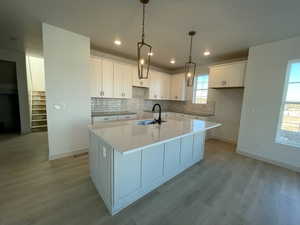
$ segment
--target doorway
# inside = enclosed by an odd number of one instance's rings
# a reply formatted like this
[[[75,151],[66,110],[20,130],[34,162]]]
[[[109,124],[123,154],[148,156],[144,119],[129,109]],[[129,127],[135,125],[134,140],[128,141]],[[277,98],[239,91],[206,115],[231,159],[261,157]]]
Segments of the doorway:
[[[20,123],[19,101],[18,98],[17,74],[16,71],[16,63],[8,61],[0,60],[0,134],[11,133],[20,133],[21,124]]]

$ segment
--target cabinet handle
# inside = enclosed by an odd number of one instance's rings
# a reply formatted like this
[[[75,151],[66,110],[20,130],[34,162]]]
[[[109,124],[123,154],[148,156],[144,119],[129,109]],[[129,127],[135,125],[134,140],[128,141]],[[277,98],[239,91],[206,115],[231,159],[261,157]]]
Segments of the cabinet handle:
[[[221,82],[222,86],[226,85],[227,81],[223,81]]]
[[[102,91],[102,96],[104,96],[104,91]]]

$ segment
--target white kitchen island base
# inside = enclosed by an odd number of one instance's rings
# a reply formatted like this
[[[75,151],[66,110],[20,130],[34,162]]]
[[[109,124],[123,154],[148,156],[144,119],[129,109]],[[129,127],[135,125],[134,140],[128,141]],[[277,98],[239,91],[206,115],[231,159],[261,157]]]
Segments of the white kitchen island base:
[[[113,147],[106,143],[98,136],[90,131],[90,150],[89,154],[91,177],[97,189],[111,214],[113,215],[175,176],[199,161],[203,158],[204,149],[205,131],[176,138],[164,143],[155,144],[149,147],[142,148],[138,151],[131,152],[127,154],[116,151]]]

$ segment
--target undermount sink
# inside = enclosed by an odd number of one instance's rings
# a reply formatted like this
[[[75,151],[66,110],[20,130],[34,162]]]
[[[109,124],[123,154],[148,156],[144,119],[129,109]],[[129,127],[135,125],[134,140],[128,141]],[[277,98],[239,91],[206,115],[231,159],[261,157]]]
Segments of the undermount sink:
[[[143,120],[141,121],[137,121],[137,123],[135,124],[139,125],[143,125],[144,126],[153,124],[157,124],[160,123],[156,120]],[[167,121],[163,121],[162,119],[161,123],[165,122]]]

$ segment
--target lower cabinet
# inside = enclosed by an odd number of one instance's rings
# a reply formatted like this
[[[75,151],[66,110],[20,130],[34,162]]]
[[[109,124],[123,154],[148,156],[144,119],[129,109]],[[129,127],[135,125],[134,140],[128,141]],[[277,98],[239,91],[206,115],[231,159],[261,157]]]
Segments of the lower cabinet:
[[[203,157],[205,132],[178,138],[165,143],[143,148],[135,152],[123,154],[115,150],[111,147],[103,144],[99,137],[91,134],[91,138],[89,158],[90,162],[91,177],[97,189],[104,201],[111,214],[115,214],[135,201],[194,164],[200,161]]]

